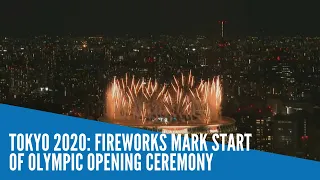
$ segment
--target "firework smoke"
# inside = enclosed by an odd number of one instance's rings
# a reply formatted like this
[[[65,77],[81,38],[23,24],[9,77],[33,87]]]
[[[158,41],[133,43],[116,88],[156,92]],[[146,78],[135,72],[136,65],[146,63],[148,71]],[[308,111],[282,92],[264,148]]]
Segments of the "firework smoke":
[[[130,79],[127,74],[124,78],[119,79],[115,78],[107,90],[106,98],[107,110],[106,114],[109,119],[116,120],[138,120],[143,124],[150,121],[165,117],[169,119],[169,122],[174,121],[196,121],[207,124],[215,120],[219,119],[221,108],[222,92],[219,78],[208,79],[207,81],[201,80],[201,82],[196,85],[194,78],[191,72],[186,76],[182,75],[178,77],[173,76],[173,81],[168,85],[160,85],[157,81],[149,79],[136,79],[133,75]]]

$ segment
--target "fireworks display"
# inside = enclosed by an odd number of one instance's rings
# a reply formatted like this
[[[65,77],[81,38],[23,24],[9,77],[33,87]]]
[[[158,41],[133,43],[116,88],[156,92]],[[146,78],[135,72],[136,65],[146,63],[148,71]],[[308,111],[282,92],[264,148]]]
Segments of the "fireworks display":
[[[124,78],[118,79],[115,77],[113,81],[106,91],[106,103],[107,108],[106,114],[109,119],[116,120],[126,120],[130,121],[137,120],[143,124],[147,122],[154,122],[160,120],[165,119],[166,123],[175,122],[195,122],[209,124],[209,123],[219,119],[221,107],[222,93],[219,77],[206,80],[207,81],[202,80],[198,83],[195,82],[194,77],[191,72],[187,75],[180,74],[180,77],[173,76],[173,81],[169,84],[160,85],[157,81],[150,79],[136,79],[135,76],[129,77],[127,73]]]

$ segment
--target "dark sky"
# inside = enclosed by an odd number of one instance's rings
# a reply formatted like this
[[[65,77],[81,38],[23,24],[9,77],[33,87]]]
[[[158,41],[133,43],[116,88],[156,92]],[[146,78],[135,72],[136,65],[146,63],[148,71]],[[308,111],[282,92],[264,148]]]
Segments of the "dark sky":
[[[223,19],[228,21],[226,28],[227,33],[231,36],[251,35],[255,32],[264,29],[266,34],[275,35],[290,35],[298,33],[309,35],[320,35],[320,28],[319,21],[320,15],[318,10],[320,3],[315,0],[209,0],[126,0],[108,0],[100,1],[94,0],[80,1],[66,0],[62,1],[46,0],[37,1],[17,0],[8,0],[8,2],[1,2],[0,13],[0,35],[21,35],[45,33],[56,34],[65,34],[70,33],[85,34],[122,34],[126,33],[145,34],[169,33],[174,34],[183,33],[218,33],[219,29],[217,21]]]

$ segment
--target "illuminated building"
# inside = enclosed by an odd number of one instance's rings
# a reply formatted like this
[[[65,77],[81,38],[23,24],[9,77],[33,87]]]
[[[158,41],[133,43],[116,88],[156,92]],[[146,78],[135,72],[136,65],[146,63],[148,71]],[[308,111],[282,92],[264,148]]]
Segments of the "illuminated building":
[[[236,114],[233,116],[236,120],[237,132],[242,133],[252,133],[252,139],[250,143],[251,147],[251,148],[259,150],[271,152],[273,149],[273,131],[272,111],[271,107],[264,108],[258,107],[257,106],[257,105],[250,104],[250,105],[242,107],[238,109]]]

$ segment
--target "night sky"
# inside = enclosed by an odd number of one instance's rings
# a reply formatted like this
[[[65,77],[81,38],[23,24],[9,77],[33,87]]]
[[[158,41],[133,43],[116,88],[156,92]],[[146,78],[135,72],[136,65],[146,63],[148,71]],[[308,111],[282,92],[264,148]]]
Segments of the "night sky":
[[[265,31],[264,35],[294,35],[298,33],[305,35],[320,35],[320,27],[319,23],[320,13],[319,8],[320,3],[316,0],[218,0],[195,0],[191,1],[175,0],[109,0],[99,1],[95,0],[81,1],[66,0],[62,1],[45,0],[29,2],[25,0],[11,0],[7,2],[1,2],[0,13],[1,24],[0,35],[29,35],[42,34],[46,33],[54,35],[73,33],[84,35],[95,35],[99,34],[104,35],[123,34],[127,33],[140,35],[165,33],[170,34],[193,34],[200,33],[206,35],[219,33],[218,20],[223,19],[228,21],[226,33],[230,36],[235,36],[252,35],[262,29]]]

